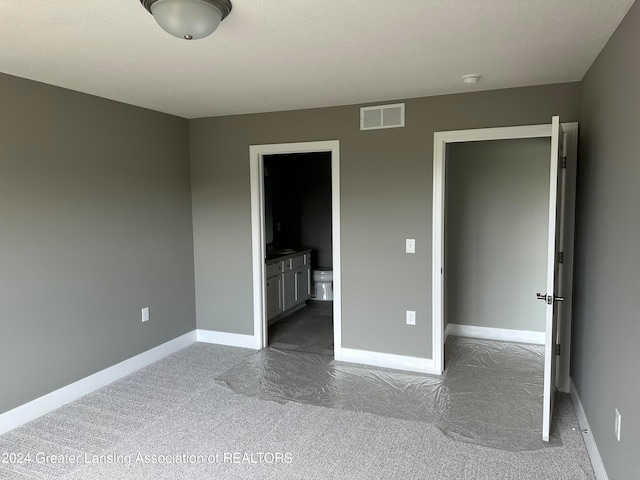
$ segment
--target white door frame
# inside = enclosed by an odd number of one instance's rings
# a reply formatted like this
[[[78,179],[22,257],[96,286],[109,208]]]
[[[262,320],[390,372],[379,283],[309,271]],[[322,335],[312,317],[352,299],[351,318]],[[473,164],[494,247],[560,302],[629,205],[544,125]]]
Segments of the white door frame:
[[[336,360],[342,360],[341,337],[341,278],[340,193],[340,146],[338,140],[258,145],[249,146],[250,164],[252,243],[254,326],[254,340],[256,346],[259,350],[268,346],[268,330],[265,301],[266,295],[265,260],[266,256],[265,247],[264,212],[264,164],[263,157],[267,155],[327,152],[331,154],[332,210],[332,246],[333,268],[333,311],[334,355]]]
[[[529,138],[551,137],[551,124],[436,132],[434,134],[433,221],[432,259],[432,348],[435,374],[441,374],[444,370],[444,269],[445,171],[446,148],[448,143]],[[569,217],[566,224],[566,235],[565,268],[564,295],[566,299],[559,328],[562,347],[558,370],[558,385],[561,390],[569,392],[569,373],[571,318],[573,262],[574,217],[575,201],[575,175],[577,160],[577,123],[563,123],[563,128],[567,134],[567,190],[567,197]]]

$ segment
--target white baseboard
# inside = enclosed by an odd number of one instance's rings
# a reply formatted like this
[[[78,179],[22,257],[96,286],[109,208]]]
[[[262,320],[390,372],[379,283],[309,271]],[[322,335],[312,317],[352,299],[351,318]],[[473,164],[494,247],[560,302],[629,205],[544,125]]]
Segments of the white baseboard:
[[[596,443],[591,431],[587,417],[575,386],[572,380],[570,380],[570,394],[576,413],[578,421],[594,471],[597,480],[609,480],[603,463]]]
[[[197,341],[199,342],[246,348],[257,350],[261,349],[260,343],[256,337],[252,335],[236,334],[232,333],[213,331],[209,330],[197,329]]]
[[[380,367],[410,371],[424,373],[435,374],[434,367],[434,363],[432,359],[428,359],[367,351],[347,348],[342,348],[340,361],[352,363],[356,363]]]
[[[454,324],[448,324],[445,333],[445,338],[450,335],[474,338],[524,343],[545,345],[545,332],[540,332],[521,330],[508,329],[473,326]]]
[[[119,363],[38,398],[4,413],[0,415],[0,435],[37,418],[61,407],[66,404],[130,374],[188,346],[196,342],[196,335],[195,330]]]

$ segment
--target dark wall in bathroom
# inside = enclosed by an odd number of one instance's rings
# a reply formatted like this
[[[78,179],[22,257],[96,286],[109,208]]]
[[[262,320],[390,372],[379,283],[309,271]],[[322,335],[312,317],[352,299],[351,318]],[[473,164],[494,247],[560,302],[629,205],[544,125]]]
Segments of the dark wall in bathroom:
[[[313,262],[314,266],[332,267],[332,185],[331,158],[330,154],[325,153],[318,156],[311,161],[304,162],[304,181],[301,194],[301,238],[302,244],[313,249],[315,257]]]
[[[273,231],[273,247],[278,248],[290,248],[299,246],[301,242],[300,222],[301,212],[300,185],[299,159],[295,156],[272,155],[265,158],[265,167],[271,181],[272,189]]]
[[[331,223],[331,158],[329,153],[310,154],[272,155],[265,158],[265,166],[272,184],[272,192],[274,232],[273,245],[277,248],[288,248],[302,245],[314,249],[314,265],[332,266]]]

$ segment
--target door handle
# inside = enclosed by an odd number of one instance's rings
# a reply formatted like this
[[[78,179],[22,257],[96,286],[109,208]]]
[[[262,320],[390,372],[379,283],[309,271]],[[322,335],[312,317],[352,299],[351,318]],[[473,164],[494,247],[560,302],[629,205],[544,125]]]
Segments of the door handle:
[[[563,302],[565,299],[565,297],[548,295],[540,293],[536,293],[536,295],[537,299],[546,301],[547,304],[550,305],[554,302],[553,301],[559,302]]]
[[[548,305],[551,305],[553,303],[552,300],[552,296],[547,295],[542,293],[536,293],[536,295],[537,299],[545,301]]]

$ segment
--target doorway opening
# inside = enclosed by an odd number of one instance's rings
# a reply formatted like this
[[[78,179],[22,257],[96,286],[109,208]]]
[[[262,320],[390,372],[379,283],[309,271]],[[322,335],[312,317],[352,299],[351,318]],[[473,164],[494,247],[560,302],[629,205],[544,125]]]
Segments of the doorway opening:
[[[444,307],[445,335],[484,337],[525,343],[544,344],[545,334],[545,307],[532,293],[540,290],[546,283],[546,268],[549,215],[549,169],[551,142],[549,137],[450,143],[445,168],[445,244]]]
[[[568,386],[570,349],[574,203],[577,138],[577,124],[561,124],[556,116],[550,124],[434,133],[433,271],[433,357],[436,374],[445,370],[445,342],[447,334],[491,339],[544,344],[544,392],[542,437],[547,440],[552,413],[554,388]],[[508,145],[547,152],[546,162],[515,166],[517,151]],[[489,164],[471,163],[487,156],[495,167],[488,170]],[[546,180],[546,205],[541,187]],[[462,216],[462,222],[452,219],[451,214]],[[502,159],[496,152],[502,149]]]
[[[341,307],[339,145],[339,141],[325,141],[288,144],[250,146],[251,173],[254,306],[254,334],[259,348],[271,347],[328,355],[337,359],[341,359]]]
[[[273,348],[334,356],[333,331],[333,280],[331,184],[331,152],[314,152],[309,153],[276,154],[263,156],[264,174],[265,233],[267,278],[266,310],[268,333],[268,345]]]

